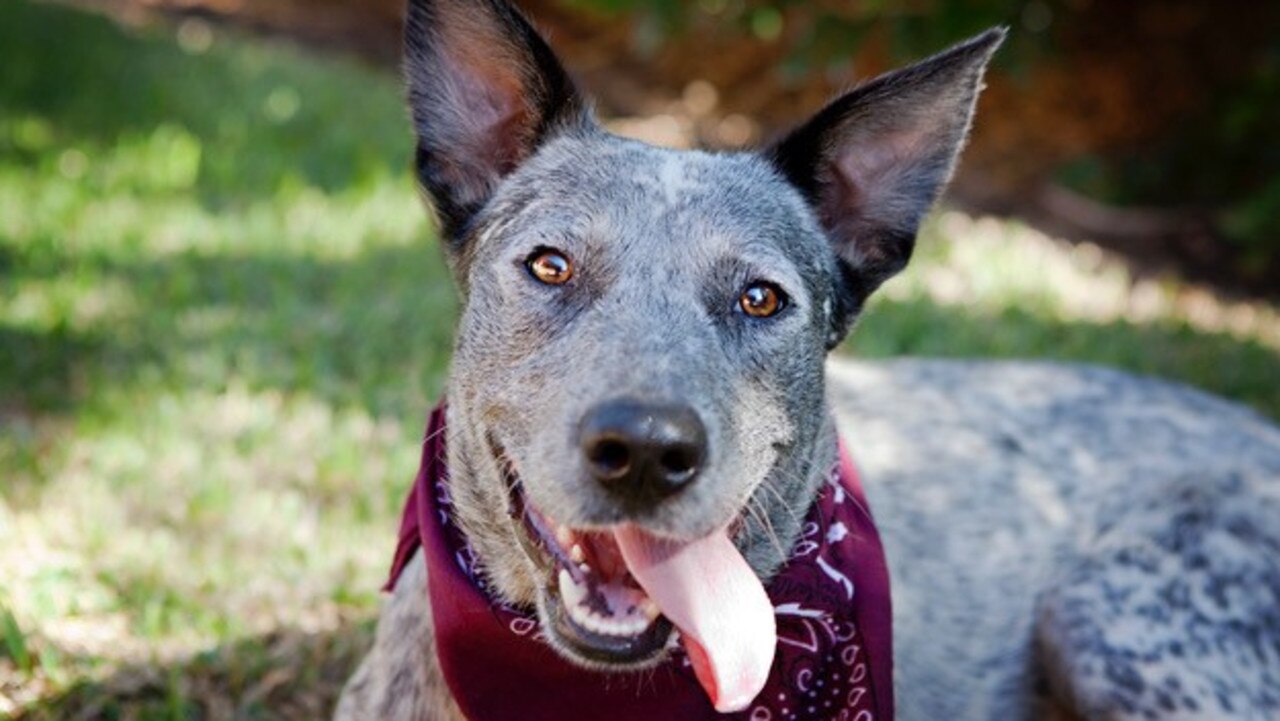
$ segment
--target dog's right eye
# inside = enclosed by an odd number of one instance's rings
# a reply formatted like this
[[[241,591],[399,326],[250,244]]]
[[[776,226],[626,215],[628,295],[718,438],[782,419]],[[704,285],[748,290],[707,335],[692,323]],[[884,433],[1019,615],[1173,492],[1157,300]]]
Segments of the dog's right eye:
[[[549,248],[538,248],[526,260],[525,265],[531,275],[540,282],[549,285],[561,285],[569,281],[573,274],[573,266],[569,259],[562,252]]]
[[[739,308],[747,315],[757,318],[769,318],[780,312],[785,308],[787,300],[784,292],[773,283],[758,281],[750,284],[743,290],[739,298]]]

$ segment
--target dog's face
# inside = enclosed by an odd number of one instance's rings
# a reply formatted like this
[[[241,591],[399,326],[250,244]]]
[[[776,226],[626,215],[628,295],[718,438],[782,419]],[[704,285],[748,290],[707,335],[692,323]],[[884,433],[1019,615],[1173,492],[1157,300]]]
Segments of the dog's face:
[[[835,261],[799,195],[761,160],[751,155],[712,155],[663,150],[587,130],[556,138],[510,176],[477,219],[465,274],[470,291],[458,336],[449,400],[517,469],[524,494],[546,515],[573,528],[603,527],[631,520],[667,536],[702,537],[739,516],[756,487],[769,476],[778,489],[804,480],[804,465],[794,463],[795,450],[811,447],[822,419],[822,362],[835,300],[831,283]],[[589,448],[592,423],[614,426],[616,463],[643,462],[627,429],[629,411],[672,427],[672,471],[695,476],[669,494],[639,473],[603,479]]]
[[[435,203],[450,261],[466,297],[448,394],[453,501],[491,585],[510,602],[537,605],[550,643],[575,662],[614,668],[639,667],[661,658],[670,629],[629,571],[637,561],[618,528],[680,543],[727,533],[756,574],[767,577],[784,560],[808,504],[834,457],[834,437],[823,398],[823,357],[849,330],[869,293],[907,262],[921,218],[944,185],[967,131],[983,68],[1002,35],[996,31],[845,95],[779,143],[759,152],[715,154],[661,149],[610,135],[597,125],[546,45],[516,12],[499,0],[412,0],[407,31],[406,66],[418,143],[418,176]]]

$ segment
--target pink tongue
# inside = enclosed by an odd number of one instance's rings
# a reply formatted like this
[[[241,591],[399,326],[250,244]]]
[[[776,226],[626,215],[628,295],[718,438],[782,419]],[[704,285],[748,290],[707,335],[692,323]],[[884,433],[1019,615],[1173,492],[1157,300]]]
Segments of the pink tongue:
[[[723,530],[691,542],[658,538],[629,525],[613,532],[629,571],[672,623],[679,628],[696,675],[719,713],[742,711],[762,689],[768,677],[776,647],[776,631],[773,607],[761,583]]]

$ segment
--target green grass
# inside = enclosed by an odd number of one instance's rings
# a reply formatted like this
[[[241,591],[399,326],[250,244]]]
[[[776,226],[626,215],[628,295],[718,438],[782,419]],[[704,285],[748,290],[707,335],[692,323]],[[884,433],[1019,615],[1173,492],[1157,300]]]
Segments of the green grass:
[[[443,381],[456,301],[407,173],[409,132],[395,78],[345,62],[321,59],[284,47],[216,36],[207,48],[198,25],[175,32],[123,32],[105,20],[64,9],[18,2],[0,4],[0,349],[0,604],[0,715],[44,697],[54,718],[69,712],[55,700],[65,693],[79,709],[95,695],[118,696],[120,679],[150,678],[122,709],[166,719],[220,694],[194,687],[176,697],[165,673],[152,678],[138,669],[171,667],[197,651],[271,634],[334,633],[373,608],[424,416]],[[219,663],[233,677],[243,651]]]
[[[407,173],[409,134],[395,78],[353,64],[193,25],[132,32],[65,8],[11,1],[0,7],[0,718],[321,718],[366,639],[424,415],[441,387],[457,302]],[[1073,249],[1012,222],[971,219],[950,211],[931,224],[914,270],[890,284],[851,342],[852,351],[871,357],[901,354],[1036,356],[1098,361],[1186,380],[1280,416],[1280,323],[1272,306],[1228,303],[1174,281],[1135,282],[1115,260],[1087,247]]]
[[[1273,418],[1280,418],[1280,311],[1268,303],[1224,300],[1204,288],[1193,287],[1172,278],[1135,278],[1121,261],[1090,244],[1072,246],[1046,236],[1014,220],[976,219],[954,211],[939,213],[923,235],[917,257],[904,276],[890,281],[847,345],[864,358],[909,354],[950,357],[1037,357],[1105,364],[1189,383],[1248,404]]]

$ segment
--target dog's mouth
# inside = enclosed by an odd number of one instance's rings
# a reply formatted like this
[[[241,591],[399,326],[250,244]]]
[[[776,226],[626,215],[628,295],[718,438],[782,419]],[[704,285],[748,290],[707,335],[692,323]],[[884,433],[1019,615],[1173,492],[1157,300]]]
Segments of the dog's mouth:
[[[517,480],[511,487],[513,512],[523,527],[524,533],[519,534],[527,555],[546,571],[547,609],[553,631],[559,640],[590,661],[619,668],[645,666],[660,659],[670,639],[673,627],[630,572],[612,535],[605,532],[579,531],[557,523],[530,504]]]
[[[777,643],[773,608],[762,584],[733,543],[727,527],[699,539],[683,540],[660,537],[632,523],[591,529],[571,529],[537,508],[528,498],[517,469],[499,445],[490,439],[491,449],[505,477],[510,495],[510,510],[526,554],[543,573],[544,630],[552,640],[593,665],[615,670],[641,668],[661,661],[676,629],[696,676],[716,708],[723,713],[744,709],[762,688],[770,672]]]

